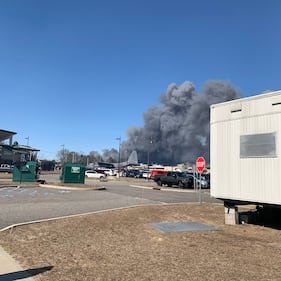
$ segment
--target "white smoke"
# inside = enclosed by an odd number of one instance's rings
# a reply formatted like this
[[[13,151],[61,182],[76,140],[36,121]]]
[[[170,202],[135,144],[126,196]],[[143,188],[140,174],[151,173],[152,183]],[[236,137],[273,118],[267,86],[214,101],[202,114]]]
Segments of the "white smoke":
[[[168,86],[167,90],[160,97],[161,105],[149,108],[148,111],[143,113],[144,127],[128,127],[127,132],[128,140],[123,142],[121,146],[122,151],[130,152],[134,150],[137,151],[140,162],[146,163],[149,155],[150,163],[172,164],[189,162],[194,163],[198,156],[204,156],[207,161],[209,161],[210,125],[210,105],[216,103],[232,100],[241,97],[240,91],[233,86],[230,82],[224,81],[211,80],[206,82],[201,93],[196,93],[194,85],[190,82],[186,81],[182,85],[178,86],[174,83]]]

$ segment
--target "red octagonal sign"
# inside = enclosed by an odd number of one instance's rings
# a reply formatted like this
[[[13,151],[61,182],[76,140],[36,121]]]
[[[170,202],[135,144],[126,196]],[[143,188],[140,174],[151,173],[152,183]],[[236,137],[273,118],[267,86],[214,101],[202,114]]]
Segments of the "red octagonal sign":
[[[204,170],[206,166],[206,163],[204,157],[198,157],[196,161],[196,168],[199,173],[202,173]]]

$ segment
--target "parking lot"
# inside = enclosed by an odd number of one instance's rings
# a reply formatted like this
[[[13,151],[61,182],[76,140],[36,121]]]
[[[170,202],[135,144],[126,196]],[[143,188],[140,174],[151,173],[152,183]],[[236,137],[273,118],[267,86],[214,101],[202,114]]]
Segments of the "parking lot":
[[[56,188],[59,183],[59,175],[44,175],[42,178],[46,180],[46,184],[40,186],[30,183],[28,185],[24,183],[18,187],[17,183],[7,182],[7,186],[0,182],[0,202],[1,206],[0,229],[19,223],[80,214],[132,206],[190,202],[198,202],[199,198],[198,193],[191,190],[180,190],[176,188],[157,190],[152,190],[156,183],[143,180],[118,181],[116,180],[109,181],[87,180],[87,188],[69,188],[60,186]],[[210,197],[208,192],[202,193],[202,202],[220,202]]]

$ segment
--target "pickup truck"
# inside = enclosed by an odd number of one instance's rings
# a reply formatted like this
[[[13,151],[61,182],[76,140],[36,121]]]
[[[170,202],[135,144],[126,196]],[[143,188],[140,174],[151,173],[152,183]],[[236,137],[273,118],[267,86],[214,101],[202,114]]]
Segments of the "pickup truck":
[[[13,166],[11,166],[8,164],[1,164],[0,167],[0,172],[7,173],[12,173],[13,171]]]
[[[154,176],[154,180],[157,184],[158,186],[167,185],[171,188],[174,184],[175,185],[181,188],[192,188],[194,183],[194,179],[192,175],[185,173],[173,171],[169,171],[166,175],[156,175]]]

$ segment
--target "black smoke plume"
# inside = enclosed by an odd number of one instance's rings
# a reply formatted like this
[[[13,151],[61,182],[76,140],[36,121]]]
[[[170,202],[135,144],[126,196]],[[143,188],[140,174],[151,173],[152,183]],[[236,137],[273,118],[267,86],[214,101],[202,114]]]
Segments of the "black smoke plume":
[[[145,163],[170,164],[185,163],[194,163],[199,156],[203,156],[209,163],[210,139],[210,105],[235,99],[241,97],[240,91],[230,83],[226,81],[209,80],[205,84],[201,93],[197,93],[193,84],[187,81],[178,87],[174,82],[168,86],[167,91],[160,95],[161,106],[150,107],[147,112],[143,113],[144,127],[136,127],[132,126],[127,129],[127,141],[122,142],[121,148],[123,153],[129,153],[134,150],[137,150],[139,161]]]

